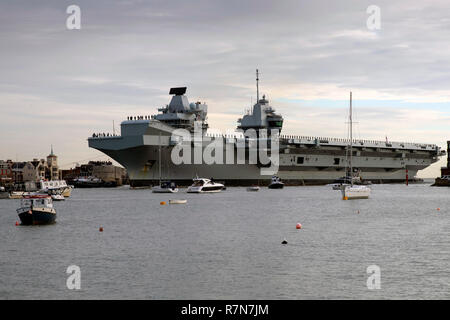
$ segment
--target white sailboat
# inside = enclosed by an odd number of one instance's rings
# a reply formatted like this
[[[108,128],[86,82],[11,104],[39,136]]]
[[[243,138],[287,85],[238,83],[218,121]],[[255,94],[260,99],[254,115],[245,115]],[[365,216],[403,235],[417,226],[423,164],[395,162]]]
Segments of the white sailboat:
[[[176,186],[174,182],[166,181],[163,182],[161,176],[161,132],[159,135],[159,143],[158,141],[159,147],[159,185],[155,186],[152,187],[152,192],[155,193],[174,193],[178,192],[178,188]]]
[[[348,164],[349,166],[351,179],[350,180],[350,185],[343,184],[341,189],[342,193],[343,200],[358,199],[365,199],[369,198],[371,190],[370,188],[364,185],[354,185],[353,175],[352,158],[352,147],[353,143],[352,130],[352,92],[350,92],[350,112],[349,116],[350,136],[350,154],[348,158]]]

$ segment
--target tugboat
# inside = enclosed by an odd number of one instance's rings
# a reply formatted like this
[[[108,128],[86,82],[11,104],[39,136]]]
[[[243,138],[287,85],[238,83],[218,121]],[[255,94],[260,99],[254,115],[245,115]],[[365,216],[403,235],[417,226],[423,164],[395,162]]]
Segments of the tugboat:
[[[224,185],[220,183],[212,181],[214,180],[212,179],[196,178],[192,180],[195,182],[187,189],[188,194],[189,193],[214,193],[222,191],[224,189]]]
[[[174,182],[168,181],[162,181],[161,164],[162,166],[161,151],[161,134],[160,132],[158,142],[159,146],[159,150],[158,154],[159,158],[158,162],[159,164],[159,185],[155,186],[152,187],[152,192],[155,193],[174,193],[178,192],[178,188],[176,188],[176,186]]]
[[[273,176],[271,182],[268,187],[270,189],[282,189],[284,186],[284,184],[278,176]]]
[[[56,217],[56,211],[53,206],[52,198],[48,195],[33,195],[31,196],[25,196],[21,201],[21,207],[16,210],[19,216],[22,225],[39,225],[50,224],[55,223]]]

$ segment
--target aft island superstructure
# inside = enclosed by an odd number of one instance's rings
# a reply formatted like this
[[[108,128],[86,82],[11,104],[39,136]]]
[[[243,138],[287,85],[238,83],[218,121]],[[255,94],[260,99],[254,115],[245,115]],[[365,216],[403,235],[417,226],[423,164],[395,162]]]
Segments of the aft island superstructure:
[[[173,95],[169,105],[159,109],[159,113],[152,116],[129,117],[121,123],[121,136],[113,135],[95,134],[88,139],[89,146],[102,152],[115,160],[126,168],[132,186],[149,186],[158,184],[161,174],[163,179],[174,181],[179,185],[190,185],[194,177],[213,178],[228,185],[237,185],[270,184],[272,173],[265,173],[264,169],[272,164],[262,161],[258,155],[252,158],[252,145],[270,140],[276,134],[278,138],[277,153],[278,159],[276,175],[288,185],[325,184],[346,175],[346,158],[348,154],[349,139],[288,135],[281,135],[284,118],[277,114],[264,95],[260,100],[258,90],[256,103],[250,112],[238,120],[237,133],[232,135],[208,134],[207,105],[201,102],[189,103],[185,95],[186,87],[171,89],[169,94]],[[433,144],[411,143],[365,140],[353,140],[352,157],[353,170],[363,179],[375,183],[404,182],[407,173],[412,181],[419,170],[426,168],[438,160],[445,152]],[[224,163],[213,163],[200,159],[194,159],[195,149],[205,152],[205,148],[211,148],[212,141],[222,143]],[[192,161],[176,164],[172,155],[180,153],[174,149],[184,144],[193,150],[189,157]],[[241,133],[248,130],[255,132],[257,136],[250,136]],[[230,150],[232,158],[225,162]],[[273,147],[269,141],[266,145]]]

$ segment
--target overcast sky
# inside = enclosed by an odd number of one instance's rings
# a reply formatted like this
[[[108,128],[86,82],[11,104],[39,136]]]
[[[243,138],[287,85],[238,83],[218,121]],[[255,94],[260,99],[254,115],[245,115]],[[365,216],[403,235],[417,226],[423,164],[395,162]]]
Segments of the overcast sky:
[[[191,101],[201,100],[208,104],[210,127],[224,130],[236,128],[236,121],[255,99],[255,68],[261,71],[261,92],[266,94],[274,107],[285,119],[283,133],[327,137],[345,137],[349,90],[353,91],[357,138],[412,142],[435,143],[444,148],[450,134],[450,1],[268,1],[264,0],[144,1],[135,0],[111,1],[9,1],[1,0],[0,5],[0,108],[1,114],[0,137],[0,159],[23,160],[46,157],[52,144],[61,164],[66,167],[92,159],[108,159],[99,152],[88,148],[86,139],[94,132],[112,132],[113,119],[119,131],[121,121],[129,115],[150,115],[169,102],[168,89],[175,86],[188,86],[187,95]],[[81,9],[81,30],[67,30],[66,25],[66,7],[76,3]],[[368,30],[366,23],[369,14],[365,11],[370,4],[381,8],[381,30]],[[420,174],[424,178],[438,176],[440,166],[445,165],[444,159]]]

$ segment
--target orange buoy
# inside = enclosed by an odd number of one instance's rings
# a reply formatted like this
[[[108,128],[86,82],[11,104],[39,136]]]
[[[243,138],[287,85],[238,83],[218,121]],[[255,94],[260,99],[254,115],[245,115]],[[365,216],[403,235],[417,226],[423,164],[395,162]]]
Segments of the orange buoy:
[[[301,229],[302,227],[303,226],[299,223],[296,224],[296,229]]]
[[[17,220],[15,223],[15,226],[19,226],[19,222]]]
[[[165,205],[167,203],[165,201],[161,201],[160,204],[161,205]]]
[[[103,232],[103,227],[100,227],[99,230],[99,232]]]
[[[440,211],[440,208],[437,208],[437,211]]]

